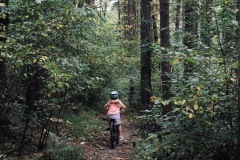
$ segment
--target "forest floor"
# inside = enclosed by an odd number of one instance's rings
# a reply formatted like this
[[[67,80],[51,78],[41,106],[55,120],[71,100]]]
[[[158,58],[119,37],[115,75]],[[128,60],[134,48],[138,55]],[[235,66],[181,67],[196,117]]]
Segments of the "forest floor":
[[[111,149],[110,144],[109,135],[109,131],[107,131],[108,122],[105,117],[106,116],[99,114],[96,118],[100,119],[104,123],[104,127],[100,129],[96,129],[90,134],[93,138],[92,140],[88,140],[88,138],[84,139],[84,140],[78,137],[74,136],[74,130],[70,126],[63,123],[59,126],[59,135],[63,136],[54,136],[52,137],[58,139],[59,143],[64,144],[67,146],[72,146],[81,147],[82,153],[84,160],[132,160],[133,154],[134,154],[133,147],[137,140],[138,136],[136,128],[134,123],[130,116],[123,114],[121,116],[123,134],[124,140],[119,142],[115,149]],[[45,159],[45,152],[40,151],[35,153],[18,156],[1,157],[2,155],[0,154],[0,160],[9,160],[7,159],[16,160],[26,160],[30,159],[34,160]],[[77,160],[76,158],[71,160]]]
[[[106,127],[105,129],[96,131],[94,134],[96,140],[94,143],[90,142],[82,142],[80,143],[84,156],[85,159],[88,160],[131,160],[133,155],[133,143],[135,143],[137,136],[136,138],[137,133],[134,125],[131,118],[126,115],[123,114],[121,117],[122,123],[122,127],[124,140],[119,142],[115,149],[111,149],[110,146],[109,133],[106,129],[108,125],[106,120],[103,119],[103,124],[104,122]]]

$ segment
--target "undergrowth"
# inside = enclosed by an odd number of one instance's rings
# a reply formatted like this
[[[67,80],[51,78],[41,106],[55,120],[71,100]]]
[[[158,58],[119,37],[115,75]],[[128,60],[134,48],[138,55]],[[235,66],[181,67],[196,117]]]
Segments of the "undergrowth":
[[[101,129],[103,126],[101,120],[96,117],[97,112],[92,110],[84,110],[86,111],[82,111],[78,114],[73,114],[69,113],[64,115],[63,118],[67,125],[71,128],[71,132],[73,136],[77,139],[79,139],[83,141],[94,142],[95,138],[94,137],[94,132],[97,130]],[[46,160],[51,160],[55,159],[62,160],[83,160],[83,155],[80,147],[79,147],[72,145],[55,143],[57,144],[49,145],[46,154],[43,159]]]
[[[83,140],[87,139],[89,141],[94,141],[94,136],[93,136],[95,131],[100,130],[104,127],[104,125],[100,119],[96,117],[97,112],[92,110],[87,110],[89,111],[82,111],[80,114],[76,115],[72,114],[66,115],[64,117],[65,121],[71,126],[73,130],[73,134],[78,137],[78,138]]]
[[[74,160],[83,160],[83,156],[80,148],[72,145],[58,144],[56,144],[52,146],[47,149],[46,154],[41,160]]]

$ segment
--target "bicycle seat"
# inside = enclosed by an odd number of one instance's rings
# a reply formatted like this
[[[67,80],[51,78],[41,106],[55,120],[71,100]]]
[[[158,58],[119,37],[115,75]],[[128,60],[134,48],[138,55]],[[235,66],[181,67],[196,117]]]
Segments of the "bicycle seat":
[[[116,122],[116,119],[111,119],[108,121],[112,122]]]

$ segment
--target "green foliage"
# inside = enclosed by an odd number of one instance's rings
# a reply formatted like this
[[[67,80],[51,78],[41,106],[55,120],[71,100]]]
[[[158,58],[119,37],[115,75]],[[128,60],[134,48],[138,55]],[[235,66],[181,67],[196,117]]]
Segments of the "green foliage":
[[[199,38],[196,48],[189,49],[177,41],[179,31],[171,37],[174,48],[165,49],[157,47],[154,48],[153,67],[154,71],[153,76],[153,95],[158,96],[153,99],[153,105],[150,114],[147,118],[153,123],[157,123],[159,127],[158,132],[149,130],[154,134],[149,134],[147,138],[139,142],[136,149],[136,159],[176,159],[181,158],[186,159],[190,158],[199,159],[211,159],[211,155],[218,153],[227,156],[230,160],[234,155],[234,149],[237,143],[237,97],[235,88],[237,88],[236,79],[237,64],[236,63],[236,53],[235,49],[236,45],[235,38],[236,29],[235,22],[235,16],[234,8],[229,1],[214,1],[211,14],[211,21],[208,22],[208,27],[204,30],[205,34],[209,36],[211,44],[207,44]],[[172,66],[170,75],[172,84],[171,91],[173,96],[167,101],[162,101],[161,97],[162,93],[158,91],[161,81],[155,79],[159,73],[158,66],[162,59],[169,61]],[[172,106],[172,112],[162,116],[161,111],[169,102]],[[191,67],[192,71],[188,73],[186,67]],[[198,14],[204,16],[202,12]],[[162,53],[167,50],[167,54]],[[147,120],[143,118],[143,123]]]
[[[49,160],[55,159],[62,160],[70,160],[74,159],[78,160],[82,160],[84,159],[82,153],[81,149],[78,147],[72,145],[56,144],[57,145],[50,146],[45,154],[46,154],[45,156],[40,159]]]
[[[127,66],[133,61],[125,58],[125,50],[121,48],[119,37],[121,33],[114,26],[112,22],[108,23],[98,15],[98,11],[94,9],[84,6],[81,8],[76,8],[74,4],[70,1],[61,1],[55,0],[53,1],[44,1],[40,3],[31,2],[30,4],[20,3],[17,1],[13,1],[9,4],[8,11],[11,22],[8,27],[7,42],[0,46],[3,51],[2,57],[6,59],[9,77],[17,77],[21,81],[23,85],[13,89],[24,90],[28,82],[28,78],[36,73],[36,69],[30,69],[33,65],[37,68],[41,68],[41,72],[38,77],[41,81],[41,86],[38,91],[42,96],[37,102],[39,106],[43,106],[55,104],[62,107],[62,100],[83,105],[89,107],[100,104],[99,102],[105,95],[104,87],[113,85],[112,84],[120,83],[118,74],[128,74],[130,70]],[[29,5],[28,13],[22,5]],[[8,84],[17,85],[15,81]],[[14,97],[17,93],[10,93]]]
[[[135,154],[134,159],[139,160],[137,159],[148,160],[157,160],[158,155],[159,147],[160,142],[157,136],[159,135],[155,134],[150,134],[148,138],[145,140],[138,141],[138,142],[135,149]]]
[[[66,124],[70,125],[73,130],[74,133],[77,138],[82,139],[94,140],[94,139],[93,135],[96,130],[102,130],[104,126],[101,120],[97,118],[96,117],[97,112],[95,111],[87,110],[89,111],[83,111],[78,115],[72,115],[74,114],[66,115],[64,117],[65,121],[69,122]]]
[[[66,118],[75,131],[77,136],[91,138],[93,137],[87,135],[102,127],[99,120],[90,118],[92,117],[88,116],[95,113],[82,112],[82,108],[103,106],[108,98],[109,92],[113,88],[121,91],[125,102],[127,94],[129,79],[126,75],[135,73],[132,69],[136,70],[136,64],[138,59],[136,57],[126,58],[126,51],[121,45],[123,41],[119,38],[121,33],[114,23],[109,23],[103,18],[99,16],[98,10],[84,6],[78,9],[72,1],[62,0],[45,0],[41,2],[16,0],[17,1],[10,1],[6,11],[9,15],[10,21],[6,35],[8,40],[4,43],[0,42],[1,54],[1,59],[4,59],[6,66],[7,86],[3,96],[6,103],[4,106],[9,113],[3,116],[10,117],[18,117],[12,119],[12,123],[17,124],[16,132],[20,134],[23,131],[28,118],[30,119],[26,135],[27,138],[33,129],[38,135],[49,115],[49,110],[53,110],[53,117],[61,117],[64,112],[70,111],[73,105],[80,113],[80,115],[69,115]],[[31,80],[35,76],[36,87],[36,98],[31,109],[26,103],[26,92]],[[74,148],[64,148],[58,152],[53,150],[51,154],[55,157],[64,152]],[[15,106],[15,102],[22,104]],[[131,67],[127,66],[132,63]]]

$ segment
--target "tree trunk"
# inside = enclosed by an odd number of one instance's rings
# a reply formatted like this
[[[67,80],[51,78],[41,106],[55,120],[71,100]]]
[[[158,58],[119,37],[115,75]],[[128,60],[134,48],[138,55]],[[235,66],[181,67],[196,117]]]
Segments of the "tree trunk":
[[[136,19],[137,15],[136,10],[136,0],[129,0],[130,2],[130,13],[131,17],[130,21],[131,27],[131,36],[132,34],[131,40],[135,39],[136,37],[136,26],[137,26],[136,22],[137,24]]]
[[[170,46],[169,24],[169,0],[161,0],[160,5],[160,29],[161,47],[162,47],[166,49],[169,48]],[[168,59],[167,52],[166,50],[163,53],[163,59],[161,63],[161,69],[162,73],[161,77],[162,81],[162,99],[165,100],[166,100],[170,99],[171,95],[170,91],[171,85],[170,80],[171,80],[169,76],[171,68],[170,65],[170,63],[164,58]],[[171,104],[166,104],[168,105],[164,106],[162,111],[164,115],[165,114],[171,110]]]
[[[194,4],[195,6],[194,0],[189,0],[185,2],[185,28],[186,36],[184,38],[184,44],[189,48],[193,48],[197,45],[195,45],[197,33],[197,26],[196,15],[195,8]]]
[[[95,1],[93,0],[86,0],[86,3],[90,6],[94,6]]]
[[[76,0],[77,6],[78,8],[82,8],[84,4],[84,1],[82,0],[78,0],[77,2]],[[90,6],[94,6],[95,2],[95,0],[85,0],[85,3]]]
[[[118,25],[120,25],[121,21],[121,13],[120,0],[117,1],[117,5],[118,17]]]
[[[194,0],[189,0],[185,2],[185,36],[183,41],[184,45],[185,45],[190,49],[196,47],[197,33],[197,24],[196,15],[195,8],[194,10],[196,4]],[[192,75],[193,71],[193,64],[192,66],[191,62],[185,62],[184,67],[185,67],[185,71],[184,75],[185,79],[188,79],[189,76]]]
[[[131,84],[129,84],[130,88],[129,87],[128,101],[130,107],[135,107],[133,106],[137,104],[133,103],[136,101],[135,96],[134,96],[136,92],[134,91],[136,90],[134,84],[134,82],[131,78],[129,83]]]
[[[142,0],[141,3],[141,27],[140,25],[141,31],[141,108],[143,109],[148,108],[150,104],[151,88],[151,50],[149,46],[150,46],[151,41],[150,22],[151,19],[150,14],[150,1],[148,0]]]
[[[124,14],[123,18],[124,28],[124,35],[125,39],[129,40],[133,40],[135,38],[136,30],[135,32],[136,28],[136,4],[135,0],[125,0],[123,6]]]
[[[157,28],[158,30],[157,25],[157,20],[155,15],[152,15],[153,27],[153,39],[154,43],[158,43],[158,35]]]
[[[202,17],[201,24],[201,39],[204,44],[208,46],[211,46],[211,38],[210,34],[211,28],[210,26],[212,17],[211,15],[212,11],[212,6],[211,6],[213,2],[213,0],[205,0],[205,3],[202,10],[203,12],[201,13]]]
[[[37,65],[32,64],[34,65],[30,66],[29,73],[33,73],[34,74],[29,74],[27,87],[26,88],[26,104],[28,108],[26,109],[25,114],[25,126],[22,135],[21,143],[24,143],[26,138],[27,132],[29,128],[31,115],[32,111],[35,111],[36,109],[35,102],[38,98],[38,89],[40,88],[39,85],[39,71],[40,69],[38,65],[36,64]]]
[[[4,57],[0,56],[0,102],[2,105],[3,101],[4,93],[6,85],[6,69]],[[5,34],[4,34],[8,24],[9,24],[9,20],[8,15],[2,12],[2,7],[6,6],[8,5],[8,1],[4,0],[0,0],[1,5],[0,10],[1,8],[1,13],[5,14],[6,15],[6,19],[5,17],[0,17],[0,24],[1,26],[5,26],[6,27],[1,27],[0,30],[0,41],[5,42],[6,40]],[[3,52],[5,51],[1,49],[1,52]],[[1,112],[1,108],[0,110]]]
[[[129,6],[129,0],[123,0],[123,5],[122,3],[123,7],[123,11],[124,13],[122,19],[124,26],[124,30],[123,28],[124,32],[124,37],[125,39],[129,39],[129,35],[130,37],[129,32],[128,26],[129,27],[128,19],[130,18],[129,15],[128,4]]]
[[[4,107],[3,109],[4,103],[4,99],[5,95],[4,94],[6,86],[6,70],[5,59],[4,57],[0,55],[0,113],[3,113],[4,115]],[[6,40],[5,33],[7,26],[9,22],[9,20],[8,15],[2,12],[2,8],[8,5],[8,1],[4,0],[0,0],[0,4],[1,4],[0,8],[1,10],[1,14],[6,15],[6,18],[2,16],[0,18],[0,27],[1,25],[0,32],[0,41],[4,43]],[[1,52],[5,52],[4,49],[1,49]]]
[[[237,118],[238,122],[238,132],[237,132],[238,134],[237,139],[238,137],[237,149],[236,151],[237,159],[240,159],[240,46],[238,45],[237,45],[238,61],[238,70],[237,74],[238,82],[238,120]],[[237,0],[237,10],[238,10],[236,14],[236,19],[239,23],[240,21],[240,0]],[[238,25],[237,35],[237,39],[236,44],[239,44],[240,40],[240,25]]]
[[[32,75],[29,75],[28,82],[29,80],[26,90],[26,104],[28,107],[29,111],[26,112],[32,112],[30,111],[35,110],[34,104],[35,102],[38,98],[39,82],[39,70],[38,66],[30,66],[30,74],[32,70],[34,72],[36,72]]]
[[[6,68],[4,60],[3,61],[1,56],[0,58],[0,101],[1,105],[3,102],[3,98],[6,85]],[[1,108],[0,110],[1,112]]]
[[[1,56],[0,57],[0,136],[6,136],[4,137],[12,138],[13,136],[13,134],[9,127],[10,122],[6,114],[5,113],[5,106],[4,108],[5,102],[4,98],[6,95],[5,96],[6,82],[6,69],[5,58]],[[2,11],[2,7],[4,7],[8,5],[8,0],[0,0],[1,8],[0,6],[1,12],[7,16],[5,18],[1,17],[0,18],[0,25],[6,27],[1,27],[0,30],[0,41],[5,42],[6,40],[5,34],[4,34],[7,28],[7,26],[9,23],[9,19],[8,14],[3,13]],[[3,48],[2,50],[1,48],[1,52],[4,52]]]
[[[180,24],[180,16],[181,4],[181,0],[177,0],[176,13],[175,25],[175,29],[176,31],[179,30]]]

